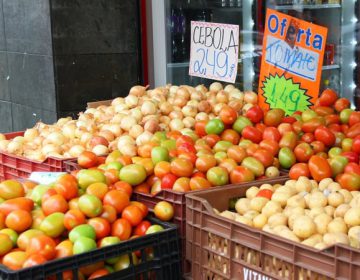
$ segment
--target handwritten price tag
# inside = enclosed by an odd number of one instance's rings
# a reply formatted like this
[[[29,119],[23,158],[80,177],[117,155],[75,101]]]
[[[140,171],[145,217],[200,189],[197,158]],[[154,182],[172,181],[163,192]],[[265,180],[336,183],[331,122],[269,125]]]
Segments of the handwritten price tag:
[[[227,82],[234,83],[236,79],[237,72],[239,45],[239,26],[226,24],[191,21],[191,49],[190,58],[189,75]]]

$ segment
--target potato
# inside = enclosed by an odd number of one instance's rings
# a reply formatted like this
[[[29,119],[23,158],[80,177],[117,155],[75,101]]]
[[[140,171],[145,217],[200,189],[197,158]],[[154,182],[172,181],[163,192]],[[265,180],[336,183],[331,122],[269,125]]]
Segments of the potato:
[[[287,223],[288,217],[281,213],[276,213],[268,218],[268,223],[271,227],[275,227],[281,225],[287,225]]]
[[[267,224],[265,224],[262,229],[263,231],[273,234],[275,233],[273,228],[271,227]]]
[[[310,182],[312,186],[313,189],[318,189],[318,185],[317,181],[313,180],[310,180]]]
[[[360,207],[360,196],[353,196],[353,198],[350,203],[350,206],[353,207]]]
[[[291,193],[289,192],[285,192],[275,191],[272,196],[271,199],[272,201],[277,202],[283,207],[286,206],[287,202],[287,200],[291,197]]]
[[[250,210],[250,199],[246,198],[241,198],[238,200],[237,201],[235,205],[236,212],[242,215],[248,211]]]
[[[350,228],[348,232],[348,235],[350,243],[351,246],[356,248],[360,248],[360,226],[356,226],[351,228]]]
[[[286,181],[284,186],[291,187],[289,188],[295,187],[296,181],[297,180],[290,180]]]
[[[263,184],[260,186],[260,190],[264,189],[268,189],[269,190],[274,191],[274,189],[272,185],[268,184]]]
[[[278,192],[290,193],[291,196],[296,194],[296,192],[295,188],[292,188],[288,186],[280,186],[280,187],[276,189],[275,193]]]
[[[334,213],[334,217],[336,218],[339,217],[344,218],[346,212],[351,208],[349,204],[344,203],[340,205],[336,208],[336,209]]]
[[[221,213],[220,212],[220,216],[233,220],[235,220],[235,216],[236,214],[230,211],[226,210],[224,211]]]
[[[360,191],[351,191],[351,193],[354,198],[358,196],[360,193]]]
[[[329,246],[339,243],[345,244],[349,244],[349,239],[347,235],[348,234],[340,233],[327,233],[323,236],[323,240],[326,245]]]
[[[253,226],[253,222],[248,218],[245,217],[238,214],[236,214],[235,219],[235,221],[249,226]]]
[[[267,216],[263,214],[260,214],[255,217],[254,217],[253,221],[253,225],[255,228],[262,229],[267,223]]]
[[[305,200],[304,197],[303,197],[299,195],[295,195],[291,197],[290,197],[287,202],[287,206],[298,207],[305,208],[306,206]]]
[[[312,188],[312,186],[309,178],[308,178],[304,176],[300,176],[296,182],[295,184],[295,188],[297,192],[297,193],[306,192],[310,192]]]
[[[328,224],[327,228],[327,232],[330,233],[347,233],[348,231],[348,229],[346,223],[345,223],[343,218],[341,218],[339,217],[334,219]]]
[[[264,207],[262,209],[261,213],[269,217],[277,213],[278,213],[282,212],[282,208],[280,204],[280,203],[273,201],[268,201]]]
[[[250,204],[250,209],[253,210],[260,212],[261,212],[263,207],[266,205],[269,200],[270,199],[268,199],[264,197],[255,197],[251,199]]]
[[[331,217],[333,217],[335,210],[336,209],[332,206],[329,205],[324,208],[326,214],[330,216]]]
[[[308,246],[315,247],[315,245],[321,242],[322,242],[323,238],[321,234],[315,234],[313,235],[301,242],[303,244]]]
[[[255,219],[253,218],[255,217],[260,214],[260,213],[254,210],[250,210],[246,212],[243,216],[251,220]]]
[[[332,178],[326,178],[324,179],[323,179],[319,182],[318,187],[318,188],[320,191],[324,191],[326,188],[327,190],[327,188],[329,184],[334,182]]]
[[[277,225],[279,226],[272,227],[275,233],[278,234],[282,231],[290,231],[290,229],[285,225]]]
[[[289,216],[288,219],[288,225],[291,230],[293,230],[294,224],[297,218],[302,217],[300,216],[304,216],[300,214],[293,214]]]
[[[304,208],[300,207],[292,207],[286,206],[283,212],[283,214],[287,216],[288,217],[294,214],[304,215],[305,213],[305,212]]]
[[[283,230],[281,231],[280,231],[278,235],[284,238],[291,240],[295,242],[300,242],[300,239],[294,234],[295,233],[289,230]]]
[[[308,206],[310,209],[320,207],[325,207],[327,204],[327,199],[325,195],[321,192],[319,191],[311,194],[309,199]]]
[[[275,191],[281,187],[283,185],[279,184],[274,184],[273,187],[274,191]]]
[[[336,182],[333,182],[329,184],[327,188],[330,192],[335,192],[340,190],[341,188],[340,184]]]
[[[325,249],[325,248],[329,246],[323,242],[318,242],[320,243],[315,244],[314,248],[321,250]]]
[[[214,213],[220,215],[219,209],[218,211],[216,208],[215,208],[213,208]]]
[[[312,219],[309,217],[304,215],[296,218],[293,225],[293,231],[297,237],[304,239],[308,238],[316,232],[316,225]]]
[[[351,201],[353,197],[351,193],[348,190],[344,189],[340,189],[339,192],[340,193],[344,196],[344,203],[348,203],[347,204],[351,202],[349,201]]]
[[[255,197],[256,197],[257,193],[259,192],[259,188],[255,186],[253,186],[249,188],[246,192],[246,198],[251,199]]]
[[[317,207],[312,209],[311,208],[309,215],[308,215],[310,218],[315,219],[315,217],[321,214],[325,213],[325,211],[323,207]]]
[[[344,218],[345,223],[350,226],[360,226],[360,207],[352,207],[345,213]]]
[[[344,203],[345,200],[343,195],[339,192],[335,191],[329,194],[327,198],[328,200],[328,204],[336,208],[337,207],[343,203]]]

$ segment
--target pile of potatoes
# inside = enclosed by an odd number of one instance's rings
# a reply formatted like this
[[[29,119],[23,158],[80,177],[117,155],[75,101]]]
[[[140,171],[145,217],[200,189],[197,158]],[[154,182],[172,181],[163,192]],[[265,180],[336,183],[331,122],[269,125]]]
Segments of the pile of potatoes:
[[[283,185],[278,184],[274,185],[266,184],[261,185],[260,188],[253,186],[246,191],[246,197],[239,199],[235,205],[236,213],[229,211],[223,211],[220,215],[236,221],[265,231],[321,250],[337,243],[341,243],[349,245],[356,248],[360,248],[360,192],[341,189],[340,185],[329,178],[324,179],[318,183],[306,177],[301,177],[297,180],[289,180]],[[262,196],[257,196],[258,192],[263,189],[268,189],[273,192],[270,200]]]

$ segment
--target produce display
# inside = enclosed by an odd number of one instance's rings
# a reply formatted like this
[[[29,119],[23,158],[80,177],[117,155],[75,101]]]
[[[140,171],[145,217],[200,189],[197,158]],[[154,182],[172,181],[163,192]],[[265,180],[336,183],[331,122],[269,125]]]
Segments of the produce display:
[[[341,188],[340,184],[334,181],[330,178],[322,179],[319,183],[306,177],[301,176],[296,180],[288,180],[284,185],[278,184],[272,185],[268,184],[264,184],[259,187],[254,186],[247,189],[246,196],[237,200],[235,204],[235,212],[226,210],[218,214],[222,216],[236,221],[265,231],[321,250],[337,243],[346,244],[356,248],[360,248],[360,191],[350,191]]]
[[[114,244],[164,230],[162,226],[150,223],[146,218],[148,213],[147,207],[142,203],[129,200],[133,189],[128,183],[122,181],[110,182],[104,172],[84,169],[77,174],[77,178],[69,174],[62,175],[52,185],[39,185],[29,181],[22,183],[12,180],[7,180],[0,183],[0,246],[1,264],[13,270],[17,270],[42,264],[48,261],[83,253]],[[85,267],[84,269],[80,268],[81,279],[87,278],[92,279],[127,268],[130,264],[129,255],[124,255]],[[132,263],[136,265],[141,261],[141,252],[132,252]],[[68,271],[63,275],[65,279],[70,279],[72,271]],[[152,258],[152,252],[149,248],[147,258]],[[164,208],[159,205],[160,216]],[[171,218],[165,210],[167,220]]]

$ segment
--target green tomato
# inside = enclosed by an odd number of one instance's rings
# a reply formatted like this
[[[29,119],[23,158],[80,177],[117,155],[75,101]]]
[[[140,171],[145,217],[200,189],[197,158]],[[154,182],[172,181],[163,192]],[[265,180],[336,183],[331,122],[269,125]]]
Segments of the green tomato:
[[[146,230],[145,234],[150,234],[162,231],[165,229],[160,225],[152,225]]]
[[[265,171],[265,167],[264,166],[260,161],[253,157],[245,157],[241,163],[242,166],[247,168],[248,169],[257,177],[264,175]]]
[[[106,169],[115,169],[119,171],[120,171],[123,166],[120,162],[111,162],[106,165]]]
[[[353,111],[354,113],[354,110],[348,108],[343,110],[340,113],[340,119],[341,123],[346,124],[348,123],[349,119],[350,116]]]
[[[59,236],[65,231],[64,222],[64,214],[62,213],[57,212],[52,214],[51,214],[44,219],[41,223],[39,229],[45,233],[47,235],[54,238]]]
[[[155,166],[158,162],[165,161],[169,161],[169,150],[164,147],[159,146],[157,147],[152,148],[151,153],[151,158]]]
[[[181,133],[184,135],[189,136],[193,140],[195,141],[199,139],[198,135],[192,130],[190,129],[184,129],[186,130],[182,130]]]
[[[336,156],[340,155],[342,153],[342,149],[338,147],[333,147],[329,150],[328,154],[330,158],[334,158]]]
[[[306,110],[302,113],[301,117],[303,122],[306,122],[318,116],[316,112],[312,110],[308,109],[310,110]]]
[[[0,232],[0,255],[2,255],[2,256],[9,252],[13,247],[13,243],[9,236],[6,234],[1,234]]]
[[[232,148],[233,144],[231,142],[222,140],[220,141],[218,141],[213,148],[214,151],[217,152],[221,152],[219,151],[226,152],[231,146]]]
[[[165,148],[169,151],[177,149],[176,148],[176,140],[172,139],[169,139],[165,140],[161,141],[161,142],[160,146]]]
[[[120,256],[118,261],[114,264],[114,270],[117,271],[123,270],[128,268],[130,265],[130,259],[128,255],[129,254],[125,254],[125,255]],[[134,253],[132,253],[132,263],[135,265],[137,265],[139,261]]]
[[[233,129],[237,132],[241,134],[242,130],[246,127],[249,126],[253,126],[252,122],[247,118],[243,116],[239,116],[233,125]]]
[[[238,146],[242,147],[242,148],[246,149],[252,144],[253,144],[251,140],[245,139],[244,139],[240,141]]]
[[[228,184],[229,180],[229,176],[227,171],[223,168],[219,167],[213,167],[208,170],[206,175],[207,179],[212,185],[216,186],[220,186]]]
[[[121,241],[118,237],[112,236],[107,236],[109,237],[105,237],[101,240],[100,247],[104,247],[114,245],[120,243]],[[115,264],[119,259],[119,257],[113,257],[115,258],[110,258],[106,260],[106,263],[111,264]]]
[[[118,150],[114,150],[116,151],[111,152],[107,157],[105,161],[105,165],[106,164],[113,162],[116,162],[118,158],[122,156],[121,152]]]
[[[166,132],[163,132],[160,131],[156,132],[153,136],[151,140],[155,142],[160,143],[162,141],[167,139]]]
[[[81,236],[75,242],[73,248],[73,254],[79,254],[91,251],[92,250],[96,249],[96,242],[92,239],[87,237]]]
[[[98,182],[106,183],[106,179],[105,175],[101,172],[97,170],[92,170],[82,169],[77,173],[77,177],[78,181],[80,187],[86,190],[87,187],[92,184]]]
[[[350,138],[346,138],[342,140],[341,145],[343,151],[346,152],[351,151],[352,149],[353,141],[354,140]]]
[[[97,196],[88,194],[84,194],[79,198],[78,205],[80,210],[88,217],[93,218],[99,216],[102,212],[103,211],[102,202]]]
[[[145,180],[147,176],[145,168],[142,165],[138,164],[129,164],[131,165],[124,166],[120,171],[120,175],[119,177],[121,181],[124,181],[128,183],[133,186],[140,184]]]
[[[348,159],[346,157],[338,155],[335,156],[329,159],[329,163],[332,171],[333,177],[334,177],[342,173],[344,173],[343,172],[345,168],[348,163]]]
[[[105,269],[108,270],[108,271],[110,274],[115,272],[114,268],[112,266],[106,265],[105,264]]]
[[[32,191],[30,198],[36,203],[36,204],[41,205],[41,201],[43,196],[51,187],[48,185],[37,185]]]
[[[96,240],[95,239],[96,237],[95,229],[91,226],[87,224],[81,224],[72,229],[69,234],[69,238],[71,242],[75,242],[76,240],[82,236],[85,237]]]
[[[19,236],[17,232],[12,229],[8,228],[6,228],[1,230],[0,229],[0,233],[2,233],[8,235],[11,240],[13,244],[13,246],[16,246],[17,244],[18,236]]]
[[[108,168],[109,167],[105,164],[101,164],[96,168],[103,170],[107,170]]]
[[[293,165],[295,164],[296,160],[296,158],[293,152],[290,148],[286,147],[284,147],[280,149],[278,158],[279,158],[280,165],[284,168],[288,169]]]
[[[217,134],[217,135],[222,133],[225,128],[224,123],[219,119],[212,119],[206,124],[205,129],[206,133],[209,134]]]
[[[226,152],[220,151],[221,152],[216,152],[214,155],[214,156],[218,163],[220,163],[222,160],[227,158],[228,157]]]

